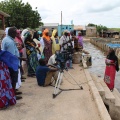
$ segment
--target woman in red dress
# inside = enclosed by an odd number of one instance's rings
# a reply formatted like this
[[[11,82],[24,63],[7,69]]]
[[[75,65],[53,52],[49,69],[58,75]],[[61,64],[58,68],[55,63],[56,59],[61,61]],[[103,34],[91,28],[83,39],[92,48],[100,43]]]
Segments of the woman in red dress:
[[[115,77],[116,73],[116,71],[119,71],[119,67],[117,55],[116,57],[115,52],[114,50],[110,48],[109,51],[109,52],[105,61],[106,65],[105,73],[104,78],[104,80],[107,85],[112,92],[114,88]]]

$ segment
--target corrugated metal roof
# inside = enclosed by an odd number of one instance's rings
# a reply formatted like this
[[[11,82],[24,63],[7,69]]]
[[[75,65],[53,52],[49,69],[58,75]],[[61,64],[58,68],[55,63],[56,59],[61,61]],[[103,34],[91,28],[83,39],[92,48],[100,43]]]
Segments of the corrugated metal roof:
[[[9,15],[4,12],[0,10],[0,14],[4,16],[5,17],[10,17],[10,15]]]
[[[60,24],[58,23],[44,23],[44,26],[58,26]]]

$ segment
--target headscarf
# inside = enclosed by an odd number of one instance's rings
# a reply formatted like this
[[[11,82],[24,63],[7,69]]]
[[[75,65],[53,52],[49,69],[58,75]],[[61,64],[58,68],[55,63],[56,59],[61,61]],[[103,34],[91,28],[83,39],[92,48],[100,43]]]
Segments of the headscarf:
[[[52,37],[56,37],[55,36],[57,32],[57,29],[54,29],[52,33]]]
[[[42,31],[41,31],[36,32],[40,35],[41,33],[42,35]]]
[[[43,32],[43,39],[44,37],[47,41],[51,41],[50,40],[49,34],[47,37],[46,34],[47,33],[49,33],[49,30],[47,29],[46,28]]]
[[[107,55],[107,59],[114,60],[116,64],[116,71],[119,71],[119,67],[117,55],[116,57],[115,52],[112,48],[112,51]]]
[[[24,43],[24,37],[25,33],[29,32],[28,31],[28,29],[24,29],[21,34],[21,37]]]

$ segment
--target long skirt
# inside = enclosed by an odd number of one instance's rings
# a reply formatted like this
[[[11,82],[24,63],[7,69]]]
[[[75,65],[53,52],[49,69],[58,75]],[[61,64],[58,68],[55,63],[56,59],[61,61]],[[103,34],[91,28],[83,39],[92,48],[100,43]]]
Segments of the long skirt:
[[[12,86],[11,82],[10,75],[8,68],[4,63],[0,61],[0,108],[7,107],[7,106],[16,104],[16,99]]]
[[[105,71],[104,80],[107,85],[111,91],[112,90],[114,89],[115,76],[116,74],[116,69],[114,65],[110,65],[108,66],[107,64]]]
[[[21,79],[21,73],[19,68],[18,73],[18,82],[16,84],[16,89],[19,89],[20,88],[22,84]]]
[[[35,74],[36,69],[38,65],[39,65],[37,56],[37,52],[34,51],[29,55],[28,60],[28,75],[32,75]]]

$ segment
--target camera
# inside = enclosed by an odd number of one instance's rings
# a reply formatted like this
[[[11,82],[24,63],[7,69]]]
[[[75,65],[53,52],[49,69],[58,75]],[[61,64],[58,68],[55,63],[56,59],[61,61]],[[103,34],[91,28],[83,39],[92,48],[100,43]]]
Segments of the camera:
[[[66,50],[61,51],[63,52],[57,51],[56,54],[56,59],[55,59],[58,63],[60,67],[60,69],[63,69],[61,70],[66,69],[66,63],[68,60],[72,60],[72,55],[70,51],[71,50],[66,49]]]

